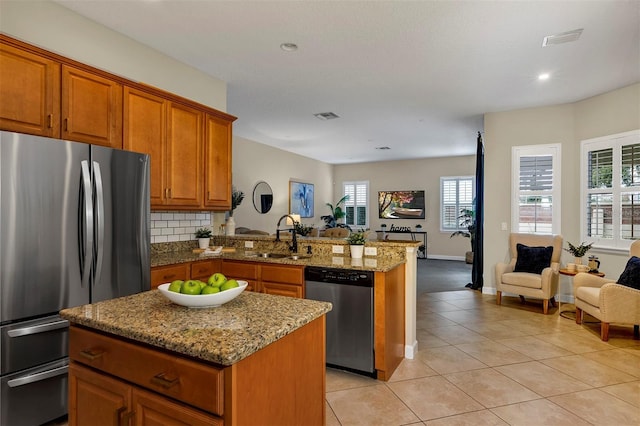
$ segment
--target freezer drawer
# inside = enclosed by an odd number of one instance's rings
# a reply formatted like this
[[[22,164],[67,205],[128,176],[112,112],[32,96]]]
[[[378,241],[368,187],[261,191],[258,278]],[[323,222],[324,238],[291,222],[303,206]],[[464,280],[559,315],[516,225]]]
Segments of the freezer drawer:
[[[69,322],[55,315],[43,318],[11,324],[0,327],[0,375],[21,370],[63,358],[67,356]]]
[[[64,359],[2,377],[0,381],[0,424],[15,426],[42,424],[67,414],[68,372],[68,360]]]

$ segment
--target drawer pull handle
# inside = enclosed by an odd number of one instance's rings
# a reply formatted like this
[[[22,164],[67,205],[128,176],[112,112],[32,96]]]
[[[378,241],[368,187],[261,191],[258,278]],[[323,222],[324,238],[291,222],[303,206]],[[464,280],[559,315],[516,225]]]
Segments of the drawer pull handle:
[[[82,357],[91,361],[95,360],[103,356],[104,352],[105,351],[100,351],[94,350],[88,349],[90,350],[84,350],[79,352]]]
[[[165,378],[165,373],[159,373],[158,375],[154,376],[151,380],[152,383],[161,387],[165,389],[168,389],[178,384],[179,382],[179,376],[174,378],[175,379],[169,379]]]

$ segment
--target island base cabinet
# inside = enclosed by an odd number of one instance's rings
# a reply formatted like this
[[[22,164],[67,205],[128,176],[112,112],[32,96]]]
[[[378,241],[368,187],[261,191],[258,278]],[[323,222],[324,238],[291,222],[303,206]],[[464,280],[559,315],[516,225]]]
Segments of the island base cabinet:
[[[73,363],[69,367],[70,386],[69,391],[69,425],[89,425],[93,426],[122,425],[142,426],[159,425],[191,425],[195,426],[214,425],[223,425],[223,420],[150,392],[145,391],[127,383]]]

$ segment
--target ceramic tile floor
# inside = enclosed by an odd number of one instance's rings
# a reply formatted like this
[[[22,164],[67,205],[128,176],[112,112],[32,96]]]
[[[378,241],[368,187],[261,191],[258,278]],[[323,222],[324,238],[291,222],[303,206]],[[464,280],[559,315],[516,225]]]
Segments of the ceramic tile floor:
[[[543,315],[541,301],[530,300],[523,306],[517,298],[503,297],[503,306],[496,306],[494,297],[470,290],[435,293],[422,293],[417,299],[417,334],[419,349],[414,360],[405,359],[387,383],[333,369],[327,369],[326,386],[326,403],[327,425],[559,425],[604,425],[609,426],[640,425],[640,340],[633,340],[633,327],[611,326],[609,343],[602,342],[599,337],[600,323],[587,315],[588,323],[581,326],[571,319],[558,315],[558,308],[552,308],[547,316]],[[573,307],[563,303],[562,310]]]

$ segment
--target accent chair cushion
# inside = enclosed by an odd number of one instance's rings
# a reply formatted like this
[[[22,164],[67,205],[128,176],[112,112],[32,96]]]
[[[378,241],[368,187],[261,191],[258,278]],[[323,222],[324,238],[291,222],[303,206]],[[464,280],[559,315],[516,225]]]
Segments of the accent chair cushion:
[[[550,265],[553,252],[553,246],[541,247],[530,247],[519,243],[516,245],[517,253],[517,257],[514,272],[526,272],[536,274],[541,274],[544,268],[551,266]]]
[[[640,289],[640,259],[636,256],[632,256],[628,261],[626,265],[625,269],[618,279],[617,283],[623,285],[636,289]]]

